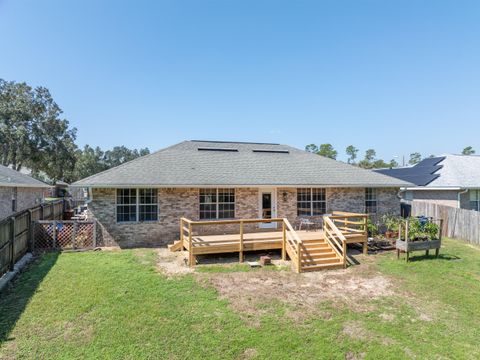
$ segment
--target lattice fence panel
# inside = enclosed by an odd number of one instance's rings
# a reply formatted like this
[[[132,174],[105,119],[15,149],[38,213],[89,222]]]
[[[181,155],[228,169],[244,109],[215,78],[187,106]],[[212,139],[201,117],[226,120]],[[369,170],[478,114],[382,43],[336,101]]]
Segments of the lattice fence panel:
[[[35,223],[34,230],[34,246],[36,250],[43,250],[84,249],[96,247],[95,235],[96,236],[95,222],[63,221],[40,221]]]

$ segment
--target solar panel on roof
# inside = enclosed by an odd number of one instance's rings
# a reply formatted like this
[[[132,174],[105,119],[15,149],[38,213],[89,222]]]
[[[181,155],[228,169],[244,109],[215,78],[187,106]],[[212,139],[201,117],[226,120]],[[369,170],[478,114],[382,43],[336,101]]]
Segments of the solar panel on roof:
[[[232,148],[225,148],[207,147],[200,147],[199,146],[198,151],[211,151],[228,152],[238,152],[238,149]]]
[[[252,152],[263,153],[289,153],[289,151],[287,150],[280,150],[262,149],[253,149]]]
[[[406,181],[410,182],[418,186],[425,186],[427,185],[439,177],[441,176],[435,173],[444,166],[438,164],[446,158],[444,157],[438,157],[436,158],[428,158],[423,160],[415,166],[407,168],[393,169],[387,169],[377,170],[377,172],[400,179]]]

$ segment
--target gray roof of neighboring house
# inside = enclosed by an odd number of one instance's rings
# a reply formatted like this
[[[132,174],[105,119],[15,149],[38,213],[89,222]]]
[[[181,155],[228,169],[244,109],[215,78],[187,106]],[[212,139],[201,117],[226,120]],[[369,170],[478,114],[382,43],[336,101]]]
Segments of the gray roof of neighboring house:
[[[43,182],[33,178],[32,177],[2,165],[0,165],[0,186],[17,187],[31,187],[35,188],[44,187],[50,187],[49,185]]]
[[[480,188],[480,156],[472,155],[446,155],[444,156],[426,159],[413,167],[397,169],[379,170],[378,172],[412,182],[418,186],[425,189],[432,188]]]
[[[79,181],[71,185],[90,187],[157,186],[171,187],[184,186],[259,186],[265,185],[284,186],[309,186],[370,187],[404,187],[412,184],[393,178],[284,145],[276,144],[209,141],[193,141],[182,142],[154,153],[147,155]]]

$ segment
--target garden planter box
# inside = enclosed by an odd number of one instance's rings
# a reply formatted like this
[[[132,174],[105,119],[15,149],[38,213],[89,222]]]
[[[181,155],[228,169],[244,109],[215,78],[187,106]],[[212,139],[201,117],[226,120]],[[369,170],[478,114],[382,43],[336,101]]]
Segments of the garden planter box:
[[[396,244],[397,254],[397,259],[398,259],[401,251],[406,252],[406,260],[408,263],[409,257],[409,253],[413,251],[426,251],[426,255],[428,255],[430,250],[434,250],[437,258],[439,254],[439,250],[441,246],[441,240],[437,240],[415,241],[411,241],[397,240]]]
[[[426,255],[429,256],[429,250],[435,250],[436,257],[438,257],[441,244],[443,221],[442,219],[422,219],[423,223],[419,217],[418,219],[411,219],[407,220],[404,228],[400,224],[399,233],[400,235],[402,232],[402,227],[404,230],[404,240],[400,238],[396,241],[397,259],[400,257],[400,252],[406,252],[406,260],[408,263],[409,257],[409,253],[413,251],[426,251]],[[438,221],[438,225],[434,224]],[[408,232],[410,228],[412,231]],[[430,238],[431,240],[426,240]]]
[[[427,250],[436,249],[440,249],[441,245],[441,240],[437,240],[417,241],[409,241],[407,242],[403,240],[397,240],[396,244],[396,248],[402,251],[408,252],[412,251]]]

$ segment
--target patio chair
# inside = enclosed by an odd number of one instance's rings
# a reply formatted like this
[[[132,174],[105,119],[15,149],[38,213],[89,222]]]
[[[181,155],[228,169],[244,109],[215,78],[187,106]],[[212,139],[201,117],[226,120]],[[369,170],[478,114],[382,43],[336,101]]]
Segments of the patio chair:
[[[299,221],[298,230],[302,230],[303,227],[306,231],[313,230],[316,224],[314,221],[308,218],[300,218]]]

